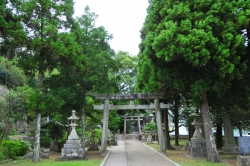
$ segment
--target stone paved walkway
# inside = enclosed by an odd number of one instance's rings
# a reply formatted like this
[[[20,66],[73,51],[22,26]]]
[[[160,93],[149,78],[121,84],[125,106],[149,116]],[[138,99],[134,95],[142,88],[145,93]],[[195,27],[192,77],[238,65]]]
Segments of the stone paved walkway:
[[[124,142],[122,139],[122,135],[117,135],[117,138],[118,146],[114,146],[110,149],[110,153],[107,157],[106,162],[102,164],[104,164],[104,166],[180,166],[176,163],[175,163],[166,157],[165,158],[165,154],[163,154],[159,153],[140,142],[137,138],[136,140],[133,134],[129,135],[127,134],[124,139]]]
[[[164,156],[166,154],[161,154],[156,152],[155,150],[151,149],[142,143],[137,139],[134,138],[133,135],[126,135],[125,140],[126,156],[127,166],[175,166],[179,165],[175,163],[169,159]]]

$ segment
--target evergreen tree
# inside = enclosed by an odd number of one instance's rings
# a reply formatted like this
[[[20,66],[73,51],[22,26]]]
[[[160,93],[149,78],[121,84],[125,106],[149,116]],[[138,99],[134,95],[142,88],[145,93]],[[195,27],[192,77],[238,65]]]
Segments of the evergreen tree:
[[[213,91],[218,95],[222,95],[225,91],[231,87],[231,82],[236,79],[241,80],[247,67],[245,58],[247,49],[245,42],[246,40],[242,34],[242,31],[249,26],[249,20],[247,19],[249,15],[249,2],[245,1],[220,1],[216,0],[206,1],[161,1],[153,0],[150,5],[145,23],[142,32],[142,39],[140,54],[142,60],[139,73],[138,87],[143,88],[150,84],[152,85],[156,84],[158,89],[170,90],[175,89],[175,93],[191,92],[196,102],[197,106],[201,105],[201,109],[205,132],[208,160],[214,162],[219,162],[219,158],[213,138],[211,126],[208,110],[207,92]],[[150,76],[149,82],[144,82],[144,77],[140,78],[144,72],[143,68],[145,65],[154,70],[155,74]]]
[[[82,58],[76,55],[74,63],[69,63],[70,56],[63,56],[59,57],[59,62],[56,66],[57,72],[53,74],[50,74],[50,77],[46,78],[46,89],[51,89],[47,93],[56,100],[52,100],[60,105],[56,108],[55,107],[57,113],[52,115],[50,112],[46,112],[52,117],[59,117],[58,114],[68,117],[69,110],[78,110],[82,121],[82,133],[81,140],[84,150],[86,145],[84,145],[86,136],[85,132],[86,126],[86,116],[95,121],[98,112],[88,105],[87,98],[87,92],[109,93],[116,92],[118,88],[115,78],[115,72],[117,68],[114,57],[115,53],[110,47],[108,42],[113,37],[107,33],[104,27],[95,27],[95,21],[97,17],[96,13],[91,13],[89,7],[86,7],[83,15],[74,19],[70,33],[75,35],[74,40],[81,49]],[[83,70],[80,68],[73,68],[78,61],[81,62],[81,59],[86,62]],[[51,102],[47,104],[51,105]],[[59,55],[60,49],[58,53]]]
[[[14,58],[17,54],[18,50],[23,46],[24,42],[22,39],[26,37],[27,35],[24,31],[20,21],[20,18],[18,14],[14,12],[15,10],[16,3],[17,2],[13,1],[2,0],[0,3],[0,55],[6,57],[4,58],[10,59]]]
[[[26,73],[33,74],[37,73],[38,86],[37,90],[39,95],[36,107],[34,108],[36,113],[36,128],[34,149],[33,162],[39,162],[40,138],[40,129],[41,113],[43,109],[42,102],[44,73],[48,70],[52,70],[55,66],[59,59],[66,59],[71,56],[76,57],[77,54],[82,55],[77,51],[79,51],[76,43],[74,43],[74,35],[64,32],[70,29],[72,24],[73,6],[73,0],[62,0],[54,1],[50,0],[46,1],[34,0],[30,0],[26,1],[19,1],[21,6],[17,8],[17,12],[18,12],[28,37],[25,41],[25,45],[22,50],[21,59],[20,63],[25,69]],[[78,66],[82,66],[82,60],[76,63]],[[73,57],[70,60],[74,61]]]
[[[138,62],[138,57],[136,56],[129,55],[129,53],[128,52],[120,51],[116,54],[115,59],[119,67],[119,69],[118,73],[116,73],[117,80],[119,81],[118,85],[119,87],[119,91],[122,93],[134,93],[135,91],[135,86],[137,70],[136,69]]]
[[[77,41],[83,49],[83,53],[86,57],[87,64],[86,68],[86,72],[80,74],[78,79],[78,83],[80,84],[82,98],[83,98],[81,109],[82,131],[82,135],[81,140],[84,145],[86,139],[85,130],[86,126],[85,122],[86,106],[86,95],[88,91],[96,92],[101,93],[113,93],[117,91],[117,84],[114,78],[115,78],[113,73],[117,70],[117,66],[114,59],[115,52],[111,49],[108,42],[112,39],[112,35],[108,34],[108,33],[103,26],[96,27],[95,22],[98,17],[95,13],[91,13],[89,8],[87,5],[82,16],[76,18],[76,21],[72,30],[77,36]]]

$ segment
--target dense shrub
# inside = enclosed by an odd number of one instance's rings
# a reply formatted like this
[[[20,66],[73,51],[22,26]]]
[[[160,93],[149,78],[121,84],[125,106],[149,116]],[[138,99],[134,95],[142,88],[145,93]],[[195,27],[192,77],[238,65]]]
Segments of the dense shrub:
[[[8,158],[13,159],[17,157],[17,156],[21,156],[25,155],[28,151],[29,145],[24,142],[20,140],[16,141],[12,140],[3,140],[2,145],[3,148],[6,148],[6,154],[5,154]]]
[[[100,142],[100,141],[102,137],[102,130],[100,129],[94,129],[95,131],[95,141],[96,143]],[[90,141],[92,137],[92,131],[86,131],[86,132],[87,137]]]
[[[102,130],[100,129],[94,129],[95,131],[95,137],[96,137],[100,139],[101,139],[102,135]],[[90,139],[91,139],[92,133],[92,131],[86,131],[87,138]]]
[[[147,123],[144,128],[144,130],[151,131],[149,130],[154,130],[152,131],[157,130],[157,126],[156,123],[149,122],[151,123]]]

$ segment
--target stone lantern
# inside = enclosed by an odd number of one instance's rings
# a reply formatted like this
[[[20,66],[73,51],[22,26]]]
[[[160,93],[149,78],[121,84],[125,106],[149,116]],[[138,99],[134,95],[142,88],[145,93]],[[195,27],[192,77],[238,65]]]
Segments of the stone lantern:
[[[69,136],[68,135],[68,139],[64,145],[64,146],[61,151],[61,155],[59,159],[57,160],[62,160],[79,159],[84,159],[85,157],[84,151],[81,144],[79,137],[75,129],[77,125],[76,122],[79,118],[75,116],[75,110],[72,111],[72,116],[68,118],[71,122],[69,125],[71,128],[71,132]]]
[[[198,110],[197,111],[192,114],[192,115],[194,118],[194,122],[192,122],[192,124],[195,128],[195,131],[192,138],[191,139],[188,146],[188,155],[192,156],[191,157],[191,158],[195,158],[206,157],[207,155],[206,144],[205,140],[202,135],[201,130],[202,124],[203,126],[201,115]]]
[[[190,123],[195,127],[195,131],[192,138],[203,138],[202,134],[201,133],[201,127],[203,124],[201,118],[201,113],[200,115],[199,111],[197,111],[192,114],[190,115],[194,117],[194,122]]]
[[[68,136],[68,140],[78,140],[79,139],[79,135],[78,137],[77,133],[75,129],[77,125],[76,122],[76,120],[80,119],[79,118],[75,116],[75,110],[72,111],[72,116],[67,119],[71,121],[71,124],[68,125],[72,128],[71,131],[70,135]]]

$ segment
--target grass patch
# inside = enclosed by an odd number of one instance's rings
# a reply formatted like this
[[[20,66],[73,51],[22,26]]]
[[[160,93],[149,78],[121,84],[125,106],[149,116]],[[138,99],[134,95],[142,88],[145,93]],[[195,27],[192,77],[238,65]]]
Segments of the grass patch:
[[[41,159],[41,161],[35,163],[30,160],[26,160],[22,159],[23,160],[18,160],[12,161],[5,163],[0,164],[3,166],[32,166],[36,165],[41,166],[98,166],[102,163],[102,159],[90,159],[86,160],[70,161],[56,161],[52,159]]]
[[[102,162],[104,158],[102,155],[101,157],[99,151],[86,151],[86,156],[87,160],[79,160],[61,161],[55,161],[56,159],[60,157],[61,153],[59,152],[50,152],[49,157],[49,159],[40,159],[40,162],[33,163],[31,159],[25,159],[19,158],[19,160],[13,160],[5,163],[1,163],[0,165],[3,166],[32,166],[36,165],[41,166],[99,166]]]
[[[166,153],[166,157],[168,157],[168,158],[182,166],[235,166],[236,164],[236,155],[219,155],[221,162],[218,164],[210,162],[207,162],[205,158],[195,159],[189,158],[191,157],[186,156],[186,151],[181,150],[181,149],[186,142],[187,144],[188,140],[186,139],[180,139],[179,144],[181,145],[179,146],[174,146],[174,140],[171,140],[171,145],[177,150],[167,150]],[[156,150],[157,151],[159,151],[159,145],[156,143],[152,144],[146,144],[150,147]]]

